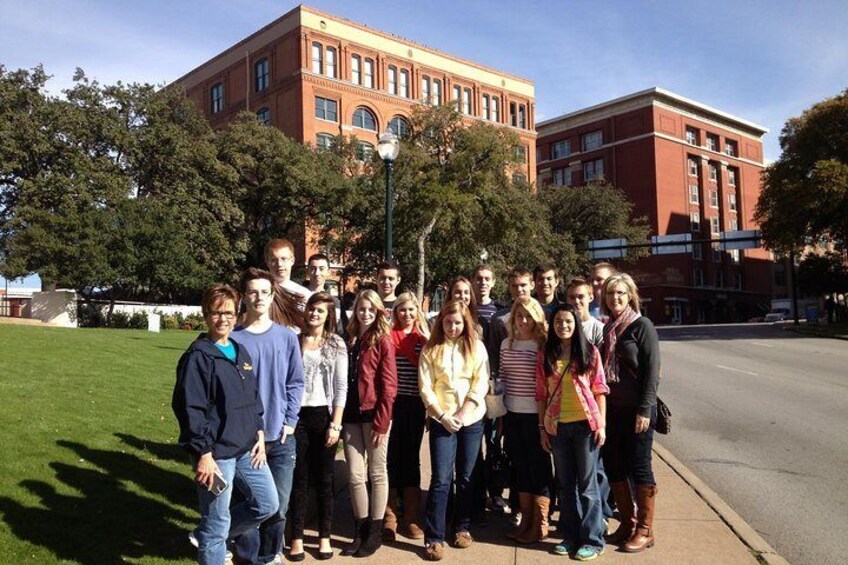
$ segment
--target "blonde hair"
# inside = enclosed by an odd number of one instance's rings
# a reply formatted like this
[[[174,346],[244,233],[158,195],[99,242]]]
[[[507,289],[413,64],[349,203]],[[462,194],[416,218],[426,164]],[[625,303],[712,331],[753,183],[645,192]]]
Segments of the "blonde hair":
[[[625,273],[615,274],[606,279],[602,288],[601,307],[604,313],[609,314],[610,312],[606,302],[606,297],[614,285],[622,284],[626,289],[628,294],[630,307],[637,313],[641,313],[640,304],[640,300],[636,284],[631,276]]]
[[[510,340],[509,345],[511,349],[516,338],[518,331],[516,323],[516,314],[519,308],[524,309],[535,323],[533,334],[533,338],[539,346],[543,345],[547,337],[547,320],[543,309],[538,301],[531,297],[522,297],[515,300],[510,312],[510,321],[507,329]]]
[[[364,300],[369,301],[377,310],[377,315],[375,320],[369,329],[366,334],[365,347],[371,347],[376,344],[377,340],[384,335],[389,335],[390,329],[386,314],[385,307],[377,292],[371,289],[367,289],[360,292],[356,298],[353,307],[353,316],[346,329],[348,336],[348,341],[350,346],[354,345],[358,339],[361,327],[357,313],[360,303]]]
[[[473,361],[477,345],[478,335],[475,322],[472,318],[469,307],[462,300],[450,300],[443,305],[435,321],[433,329],[426,346],[425,352],[431,361],[438,363],[441,356],[441,351],[447,339],[444,332],[443,321],[446,316],[457,313],[461,315],[464,325],[463,330],[459,338],[459,349],[466,366]]]
[[[420,305],[415,295],[410,292],[402,292],[397,298],[391,314],[392,322],[392,329],[401,329],[401,325],[398,313],[398,311],[403,304],[412,303],[415,307],[417,311],[415,326],[422,335],[429,338],[430,330],[427,321],[423,313]]]

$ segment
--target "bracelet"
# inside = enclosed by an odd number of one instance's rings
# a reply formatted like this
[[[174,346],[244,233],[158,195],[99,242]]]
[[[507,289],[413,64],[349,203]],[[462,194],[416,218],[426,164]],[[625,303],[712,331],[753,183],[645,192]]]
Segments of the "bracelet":
[[[437,419],[438,423],[439,421],[440,423],[446,414],[444,411]]]
[[[340,424],[330,423],[329,427],[331,431],[332,430],[337,432],[341,432],[342,428],[342,427]]]

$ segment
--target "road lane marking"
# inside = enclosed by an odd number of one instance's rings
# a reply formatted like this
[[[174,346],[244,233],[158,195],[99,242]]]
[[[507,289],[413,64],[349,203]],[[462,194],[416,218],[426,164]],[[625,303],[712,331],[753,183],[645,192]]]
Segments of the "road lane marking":
[[[754,345],[756,345],[766,347],[774,347],[774,345],[770,344],[763,343],[759,342],[750,342]]]
[[[758,376],[758,373],[747,371],[721,365],[715,365],[719,368],[721,368],[729,371],[742,373],[753,376]]]

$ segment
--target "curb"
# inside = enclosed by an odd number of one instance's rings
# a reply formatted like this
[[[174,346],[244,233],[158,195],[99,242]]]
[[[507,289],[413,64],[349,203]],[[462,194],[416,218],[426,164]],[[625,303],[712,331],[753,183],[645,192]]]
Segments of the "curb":
[[[733,532],[752,552],[758,560],[769,565],[789,565],[788,561],[781,556],[740,516],[710,488],[679,460],[655,440],[652,447],[654,451],[684,482],[688,484],[727,525]]]
[[[848,335],[838,334],[829,335],[825,334],[818,333],[814,331],[810,332],[801,331],[797,329],[793,326],[786,326],[782,329],[807,337],[812,337],[828,339],[836,339],[846,341],[848,341]]]

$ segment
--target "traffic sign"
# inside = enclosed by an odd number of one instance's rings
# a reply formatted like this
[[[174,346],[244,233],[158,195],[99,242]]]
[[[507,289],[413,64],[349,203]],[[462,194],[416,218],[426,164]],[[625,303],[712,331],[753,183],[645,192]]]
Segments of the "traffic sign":
[[[618,258],[622,258],[626,257],[626,251],[627,239],[606,239],[604,240],[590,240],[588,244],[590,258],[594,260],[601,259]]]
[[[721,239],[724,240],[721,244],[721,249],[726,251],[731,250],[751,249],[760,247],[760,241],[761,233],[757,230],[738,230],[738,231],[721,232]]]
[[[651,236],[651,242],[656,245],[651,248],[653,254],[658,255],[687,253],[692,254],[692,247],[691,243],[692,237],[691,233],[684,233],[682,234],[674,234],[658,236]],[[672,245],[675,243],[682,243],[679,245]]]

